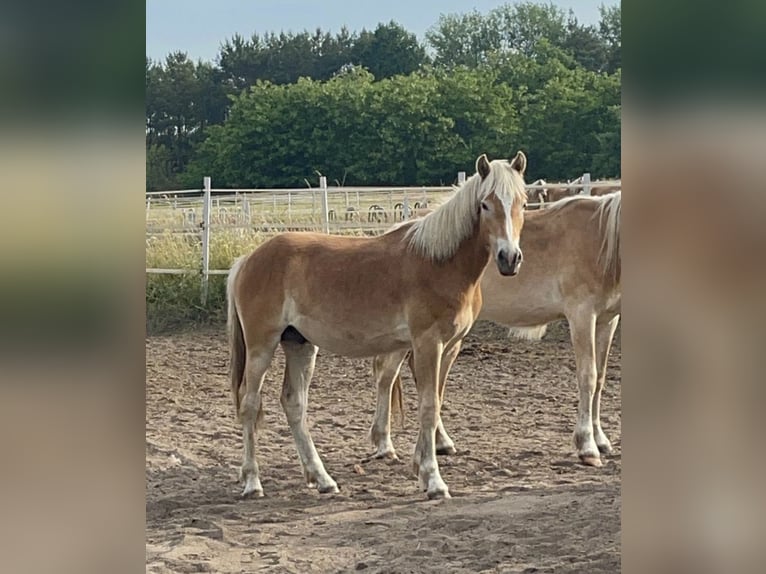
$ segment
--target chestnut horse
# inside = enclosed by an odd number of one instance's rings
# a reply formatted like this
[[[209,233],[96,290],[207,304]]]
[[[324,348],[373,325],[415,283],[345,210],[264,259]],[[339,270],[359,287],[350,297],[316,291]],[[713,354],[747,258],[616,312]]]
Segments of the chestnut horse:
[[[441,417],[438,390],[444,356],[450,356],[470,329],[481,308],[480,280],[489,262],[493,259],[500,274],[516,275],[523,258],[518,241],[524,220],[526,156],[519,151],[513,159],[489,161],[485,154],[476,159],[476,173],[457,189],[450,199],[423,218],[401,223],[378,237],[346,237],[312,233],[286,233],[277,235],[234,263],[227,282],[228,317],[233,401],[244,435],[244,458],[241,470],[245,496],[263,494],[255,452],[255,430],[262,417],[261,387],[277,346],[282,344],[286,364],[281,400],[295,443],[307,483],[322,493],[339,491],[336,483],[326,471],[310,435],[307,422],[308,391],[318,348],[349,357],[366,357],[413,348],[413,369],[417,373],[420,428],[413,456],[413,468],[429,498],[449,498],[449,491],[438,470],[435,433]],[[366,308],[364,321],[359,321],[358,308]]]
[[[609,453],[613,449],[600,424],[600,396],[605,382],[607,359],[614,333],[619,321],[621,305],[621,260],[619,251],[621,192],[598,196],[572,196],[547,205],[546,209],[526,213],[521,243],[527,263],[517,277],[505,278],[488,269],[481,282],[483,304],[479,319],[492,321],[511,327],[511,333],[526,338],[542,338],[548,322],[564,318],[568,320],[575,354],[579,399],[574,441],[579,456],[584,465],[601,466],[600,452]],[[390,406],[401,408],[401,383],[399,372],[408,351],[401,351],[374,358],[374,369],[377,385],[377,409],[369,437],[377,449],[375,457],[396,457],[390,434]],[[456,451],[440,420],[437,430],[437,454],[451,454]],[[439,396],[443,399],[446,374],[460,349],[456,344],[444,361]]]

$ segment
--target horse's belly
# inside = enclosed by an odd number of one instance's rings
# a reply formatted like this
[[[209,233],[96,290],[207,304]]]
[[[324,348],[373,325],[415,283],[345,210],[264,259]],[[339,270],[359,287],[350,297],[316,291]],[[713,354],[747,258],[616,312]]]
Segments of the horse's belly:
[[[561,307],[546,304],[542,305],[534,305],[524,306],[519,303],[503,307],[495,306],[484,306],[477,320],[486,320],[494,322],[510,327],[533,327],[546,324],[550,322],[564,317]]]
[[[395,325],[385,329],[375,329],[365,328],[364,319],[360,318],[359,324],[352,327],[340,327],[305,318],[294,321],[293,326],[311,343],[322,349],[335,354],[353,357],[365,357],[392,352],[396,350],[407,348],[411,345],[409,329],[407,325]]]

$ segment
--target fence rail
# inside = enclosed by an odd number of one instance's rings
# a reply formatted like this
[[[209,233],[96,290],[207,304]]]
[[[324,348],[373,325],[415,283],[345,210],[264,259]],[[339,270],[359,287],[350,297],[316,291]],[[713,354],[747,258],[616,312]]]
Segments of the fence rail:
[[[204,177],[202,189],[146,192],[146,232],[149,237],[169,233],[200,238],[202,251],[200,267],[193,269],[146,268],[146,274],[200,275],[202,284],[201,297],[203,305],[207,300],[209,275],[228,275],[228,269],[210,269],[210,235],[213,227],[217,230],[257,230],[267,234],[293,230],[312,230],[325,232],[360,232],[366,234],[382,233],[397,221],[404,221],[417,214],[417,210],[428,206],[429,199],[453,190],[453,186],[423,187],[385,186],[365,187],[328,187],[326,177],[320,177],[319,186],[314,188],[274,189],[248,189],[212,188],[211,177]],[[588,173],[571,183],[528,184],[527,190],[580,188],[583,194],[590,195],[593,188],[618,186],[622,183],[618,180],[592,182]],[[465,172],[458,172],[458,185],[465,181]],[[530,203],[527,207],[539,207],[542,203]]]

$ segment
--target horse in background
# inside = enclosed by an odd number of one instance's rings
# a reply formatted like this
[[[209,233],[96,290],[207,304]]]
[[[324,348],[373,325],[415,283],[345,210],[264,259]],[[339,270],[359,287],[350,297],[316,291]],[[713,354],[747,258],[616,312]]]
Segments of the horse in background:
[[[620,316],[621,296],[620,220],[621,192],[600,196],[570,196],[539,211],[527,212],[521,242],[526,264],[518,276],[506,279],[490,268],[484,275],[481,284],[483,304],[478,320],[487,320],[511,327],[511,334],[530,339],[541,339],[548,323],[562,318],[568,321],[575,355],[579,400],[574,442],[580,460],[586,465],[602,466],[600,453],[609,454],[613,449],[600,423],[600,399],[606,376],[607,359]],[[390,436],[390,407],[402,409],[400,370],[408,350],[374,358],[373,368],[377,386],[377,407],[369,437],[377,450],[375,457],[397,457]],[[455,452],[454,444],[440,419],[437,430],[437,454],[451,454]],[[448,370],[459,352],[459,346],[452,349],[443,366]],[[440,387],[440,400],[444,398],[445,374]]]
[[[544,186],[548,183],[543,179],[538,179],[528,186],[527,192],[528,194],[528,210],[542,209],[545,203],[549,200],[548,195],[548,189]]]
[[[501,275],[516,275],[522,260],[519,239],[524,220],[526,156],[519,151],[513,159],[489,161],[484,154],[476,160],[476,172],[444,203],[424,217],[400,223],[377,237],[348,237],[306,232],[278,234],[233,264],[227,282],[228,325],[232,398],[243,432],[244,454],[240,477],[244,484],[243,496],[263,496],[255,450],[255,430],[263,420],[262,385],[277,346],[283,347],[286,365],[281,400],[295,442],[307,484],[322,493],[338,492],[337,484],[326,471],[310,435],[307,423],[308,392],[319,347],[348,357],[365,357],[413,349],[413,369],[417,376],[420,427],[413,457],[413,469],[429,498],[449,498],[449,489],[441,477],[436,457],[436,429],[440,419],[439,387],[446,372],[442,366],[470,329],[481,308],[480,280],[490,260]],[[360,323],[356,309],[366,308],[365,320]]]

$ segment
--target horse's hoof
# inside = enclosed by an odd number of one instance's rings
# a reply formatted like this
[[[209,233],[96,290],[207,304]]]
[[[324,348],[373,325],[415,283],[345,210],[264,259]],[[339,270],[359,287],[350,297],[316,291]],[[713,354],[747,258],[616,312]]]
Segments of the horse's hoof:
[[[323,494],[335,494],[339,493],[339,487],[334,483],[326,485],[317,487],[318,493]]]
[[[599,444],[597,445],[600,452],[600,453],[604,454],[609,455],[613,453],[613,449],[611,445],[612,444],[606,443],[604,444]]]
[[[257,489],[253,488],[249,489],[246,487],[243,491],[241,495],[242,499],[256,498],[260,498],[264,496],[263,489]]]
[[[443,488],[438,488],[433,490],[427,491],[427,496],[429,500],[450,499],[451,497],[447,488],[445,487]]]
[[[374,459],[395,460],[399,461],[399,458],[395,451],[396,450],[389,450],[385,451],[379,451],[375,453],[372,457]]]
[[[582,463],[587,466],[600,467],[604,466],[601,460],[600,456],[588,454],[589,455],[578,455]]]
[[[439,455],[447,455],[447,456],[456,454],[456,450],[454,446],[441,446],[436,449],[436,454]]]

